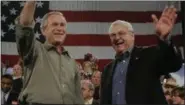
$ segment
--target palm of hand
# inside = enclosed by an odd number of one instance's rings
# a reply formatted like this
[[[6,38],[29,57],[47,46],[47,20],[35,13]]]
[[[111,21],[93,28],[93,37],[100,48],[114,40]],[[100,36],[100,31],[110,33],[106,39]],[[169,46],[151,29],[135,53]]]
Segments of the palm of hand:
[[[170,19],[167,18],[163,16],[162,15],[159,21],[158,21],[155,27],[157,33],[160,35],[164,36],[164,37],[169,34],[172,29],[173,25]]]
[[[172,29],[176,20],[177,17],[176,10],[173,6],[169,8],[165,8],[159,20],[157,19],[156,15],[152,15],[152,18],[154,22],[155,26],[155,30],[157,34],[158,36],[159,34],[159,37],[163,39],[167,37]]]

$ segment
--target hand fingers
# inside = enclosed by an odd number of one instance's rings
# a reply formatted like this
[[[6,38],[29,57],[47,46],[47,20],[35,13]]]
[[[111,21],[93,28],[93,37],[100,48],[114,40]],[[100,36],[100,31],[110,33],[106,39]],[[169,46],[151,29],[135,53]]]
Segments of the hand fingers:
[[[168,7],[170,8],[167,7],[165,8],[162,14],[162,17],[164,17],[170,20],[170,21],[174,21],[176,18],[176,14],[177,16],[176,12],[177,10],[178,9],[174,8],[173,4],[172,6]]]
[[[176,20],[178,15],[176,13],[174,17],[172,20],[172,24],[175,24]]]
[[[152,16],[151,16],[153,20],[153,21],[155,25],[158,21],[157,17],[155,16],[157,15],[152,14]]]
[[[162,16],[167,14],[168,8],[168,6],[165,6],[165,9],[163,11]]]
[[[171,6],[169,9],[168,15],[171,20],[173,20],[173,18],[175,18],[176,13],[177,9],[175,8],[173,7],[175,6]]]

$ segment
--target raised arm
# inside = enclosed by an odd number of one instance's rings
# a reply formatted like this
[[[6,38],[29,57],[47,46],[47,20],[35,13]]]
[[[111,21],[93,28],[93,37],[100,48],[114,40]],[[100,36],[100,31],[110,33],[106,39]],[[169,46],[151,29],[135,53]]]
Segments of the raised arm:
[[[173,28],[176,21],[177,15],[176,10],[177,12],[176,8],[173,7],[175,6],[170,6],[172,7],[166,7],[163,12],[160,18],[159,19],[154,15],[152,15],[153,20],[154,22],[156,33],[159,37],[160,40],[158,45],[158,49],[160,61],[158,62],[159,64],[159,73],[162,74],[173,72],[175,72],[180,69],[182,62],[182,60],[180,52],[176,46],[173,43],[170,39],[170,37],[169,35]]]
[[[20,24],[24,26],[28,26],[32,24],[34,17],[36,2],[37,1],[28,1],[25,3],[25,7],[24,5],[22,12],[21,10],[20,19]]]
[[[18,52],[21,57],[23,60],[24,64],[30,64],[33,59],[36,55],[36,50],[35,45],[36,43],[34,35],[34,15],[36,2],[34,1],[27,1],[24,6],[22,11],[21,12],[20,16],[16,18],[15,22],[16,30],[15,28],[16,40]]]

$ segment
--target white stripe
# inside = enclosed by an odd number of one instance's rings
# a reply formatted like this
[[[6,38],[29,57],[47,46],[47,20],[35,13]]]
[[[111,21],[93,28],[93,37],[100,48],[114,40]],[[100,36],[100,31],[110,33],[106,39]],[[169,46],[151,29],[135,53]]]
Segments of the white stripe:
[[[111,23],[103,22],[99,23],[101,22],[69,22],[67,28],[68,35],[69,34],[107,34],[108,32],[109,27]],[[136,34],[142,35],[155,34],[154,29],[154,24],[152,23],[134,23],[132,24],[135,31],[135,35]],[[175,25],[173,29],[171,34],[182,34],[182,28],[181,23],[179,23]]]
[[[65,48],[68,52],[69,50],[70,55],[75,59],[83,59],[85,54],[88,53],[90,53],[97,57],[99,59],[114,59],[115,52],[111,46],[102,46],[98,47],[92,46],[94,47],[90,46],[65,46]],[[1,42],[1,52],[2,50],[1,54],[4,55],[18,55],[17,50],[17,48],[16,43],[10,42]],[[183,56],[184,59],[183,51],[181,49],[181,52]],[[182,47],[179,48],[182,49]]]
[[[180,2],[178,1],[144,1],[50,1],[49,9],[50,8],[52,10],[59,10],[66,11],[70,10],[75,11],[162,11],[165,7],[167,5],[174,4],[177,9],[180,10]]]
[[[98,47],[84,46],[78,46],[80,47],[74,46],[65,46],[65,49],[69,51],[70,55],[75,59],[82,59],[84,58],[84,54],[89,53],[91,53],[99,59],[110,59],[114,58],[114,55],[115,53],[112,47],[110,45],[109,47],[105,46]],[[17,48],[16,43],[10,42],[1,42],[1,52],[2,50],[1,54],[8,55],[18,55],[17,50]]]

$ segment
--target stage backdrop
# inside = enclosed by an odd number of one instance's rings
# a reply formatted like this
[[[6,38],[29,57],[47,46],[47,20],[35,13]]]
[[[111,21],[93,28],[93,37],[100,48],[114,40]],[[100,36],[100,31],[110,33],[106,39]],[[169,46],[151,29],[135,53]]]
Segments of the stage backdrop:
[[[37,39],[42,41],[45,39],[41,35],[38,29],[42,17],[46,12],[54,10],[58,10],[62,12],[66,18],[68,22],[67,30],[68,34],[67,38],[64,44],[66,49],[68,50],[72,57],[76,59],[82,63],[85,53],[91,53],[99,59],[99,66],[102,71],[103,66],[107,64],[110,60],[114,58],[115,53],[111,46],[109,37],[107,34],[110,23],[118,19],[125,20],[131,22],[135,31],[136,45],[143,46],[148,46],[156,44],[156,38],[152,21],[151,16],[152,13],[157,14],[158,18],[166,5],[173,4],[177,7],[178,11],[180,11],[180,2],[156,1],[146,1],[142,2],[138,1],[131,2],[125,1],[49,1],[38,1],[37,4],[35,19],[36,23],[36,27],[35,31]],[[1,6],[2,7],[1,14],[1,56],[2,62],[12,65],[16,63],[18,59],[17,46],[16,48],[14,28],[15,30],[14,20],[20,13],[21,9],[23,8],[24,2],[14,1],[13,2],[7,1],[2,1]],[[174,28],[171,34],[175,42],[178,46],[182,46],[182,28],[181,19],[179,15],[176,23]]]

